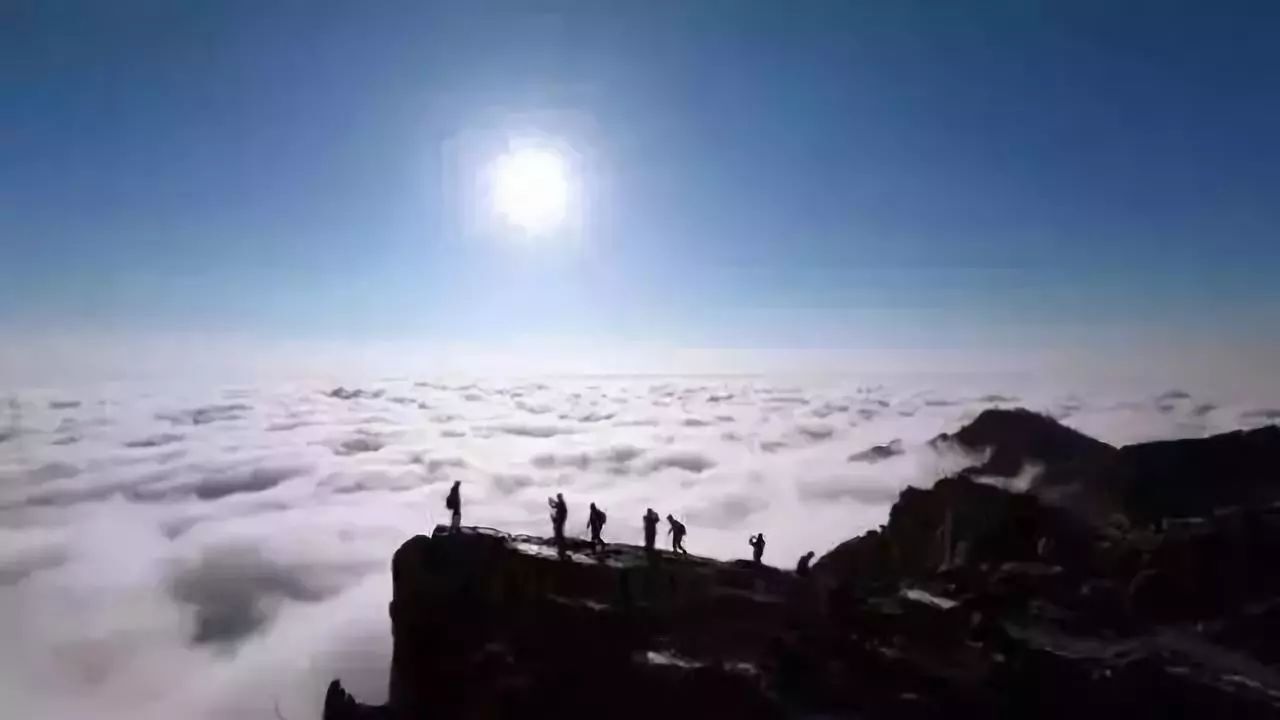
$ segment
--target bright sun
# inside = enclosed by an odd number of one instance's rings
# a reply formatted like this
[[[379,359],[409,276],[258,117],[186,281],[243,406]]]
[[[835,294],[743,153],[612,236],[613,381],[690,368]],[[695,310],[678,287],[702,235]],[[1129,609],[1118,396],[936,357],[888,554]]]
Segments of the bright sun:
[[[494,209],[506,222],[530,234],[544,234],[555,230],[566,220],[570,191],[568,171],[564,159],[554,151],[546,149],[519,149],[504,155],[495,162],[493,194]]]

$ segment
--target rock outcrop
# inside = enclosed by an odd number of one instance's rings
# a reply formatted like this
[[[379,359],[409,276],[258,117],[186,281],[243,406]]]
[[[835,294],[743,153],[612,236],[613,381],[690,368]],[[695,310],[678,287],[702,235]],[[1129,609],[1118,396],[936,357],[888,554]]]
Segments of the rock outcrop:
[[[1043,500],[1073,509],[1098,523],[1118,513],[1135,522],[1157,522],[1164,518],[1195,516],[1232,506],[1265,504],[1280,501],[1280,426],[1225,433],[1205,438],[1140,443],[1116,448],[1067,427],[1046,416],[1023,409],[994,409],[985,411],[955,434],[943,434],[931,441],[936,445],[952,444],[972,453],[985,455],[985,460],[965,471],[972,476],[1011,477],[1034,470],[1030,489]]]
[[[781,716],[781,706],[765,691],[765,660],[770,641],[785,632],[789,614],[806,605],[795,598],[804,588],[793,574],[766,567],[665,554],[650,557],[633,545],[612,545],[597,554],[585,543],[573,542],[562,559],[548,540],[471,527],[452,534],[442,525],[430,537],[418,536],[405,543],[393,557],[393,597],[390,608],[394,640],[388,707],[392,717],[657,717],[671,714],[757,718]],[[328,717],[348,717],[342,709]]]
[[[940,480],[932,489],[905,489],[883,526],[837,547],[817,561],[807,577],[767,567],[658,553],[618,544],[596,554],[583,542],[559,558],[548,540],[474,528],[411,538],[393,557],[393,655],[387,706],[363,706],[334,682],[326,698],[325,718],[512,717],[862,717],[1127,717],[1280,718],[1280,505],[1270,504],[1275,476],[1264,469],[1280,446],[1277,429],[1114,449],[1078,438],[1019,415],[988,422],[962,442],[995,439],[989,458],[1015,456],[1058,467],[1093,468],[1078,487],[1112,498],[1121,512],[1103,519],[1037,493],[1013,493],[968,473]],[[1013,461],[999,460],[994,469],[1010,470]],[[1176,481],[1167,497],[1156,490]],[[1002,437],[1014,445],[1002,456]]]
[[[971,473],[1001,477],[1012,477],[1021,473],[1027,465],[1058,469],[1070,466],[1092,466],[1105,460],[1115,452],[1114,447],[1063,425],[1051,418],[1022,408],[985,410],[954,434],[943,434],[933,440],[934,444],[954,443],[971,452],[986,452],[987,456],[984,462],[970,469]]]
[[[886,444],[876,445],[862,451],[853,454],[848,457],[849,462],[877,463],[905,453],[905,446],[901,439],[895,439]]]
[[[1013,493],[962,475],[939,480],[932,489],[906,488],[892,508],[887,525],[841,544],[818,560],[813,572],[832,586],[843,584],[861,587],[880,582],[897,582],[927,576],[941,569],[986,564],[1036,561],[1049,554],[1078,556],[1090,541],[1092,528],[1069,510],[1042,503],[1032,494]]]
[[[1144,443],[1121,448],[1092,479],[1094,492],[1115,498],[1115,505],[1133,520],[1153,522],[1166,517],[1196,516],[1218,508],[1264,504],[1280,501],[1280,426],[1267,426],[1253,430],[1232,432],[1199,439]]]

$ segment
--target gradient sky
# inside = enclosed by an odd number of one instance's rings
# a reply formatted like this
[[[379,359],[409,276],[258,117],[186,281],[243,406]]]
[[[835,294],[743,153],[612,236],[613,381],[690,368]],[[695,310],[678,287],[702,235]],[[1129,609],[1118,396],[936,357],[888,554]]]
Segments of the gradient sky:
[[[218,333],[343,343],[394,338],[501,346],[521,338],[752,348],[1051,348],[1158,338],[1171,343],[1246,345],[1275,337],[1280,317],[1280,3],[1002,2],[665,2],[15,2],[0,6],[0,323],[13,338],[41,332]],[[507,138],[533,133],[572,147],[588,197],[581,232],[569,242],[515,243],[469,220],[473,174]]]

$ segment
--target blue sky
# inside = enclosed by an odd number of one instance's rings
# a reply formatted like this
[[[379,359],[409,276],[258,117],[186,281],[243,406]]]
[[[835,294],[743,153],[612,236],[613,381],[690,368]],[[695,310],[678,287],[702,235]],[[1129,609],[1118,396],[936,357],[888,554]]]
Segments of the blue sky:
[[[392,339],[501,346],[516,341],[663,342],[683,347],[834,348],[1074,347],[1156,337],[1174,343],[1257,344],[1280,327],[1280,42],[1280,7],[1274,3],[1088,2],[913,3],[273,2],[17,2],[0,9],[0,323],[13,338],[39,332],[202,333],[353,343]],[[532,132],[572,148],[587,196],[582,229],[571,241],[515,242],[466,221],[474,167],[506,138]]]

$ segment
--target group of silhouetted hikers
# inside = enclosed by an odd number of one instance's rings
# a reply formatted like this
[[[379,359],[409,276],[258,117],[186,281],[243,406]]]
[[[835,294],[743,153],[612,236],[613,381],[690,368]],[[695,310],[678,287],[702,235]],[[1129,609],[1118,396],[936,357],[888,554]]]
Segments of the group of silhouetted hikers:
[[[548,499],[554,542],[560,555],[564,556],[566,552],[565,525],[568,517],[568,507],[562,493]],[[607,521],[606,513],[591,502],[587,522],[592,548],[602,550],[607,546],[602,537],[603,528]],[[649,555],[655,553],[657,528],[661,518],[652,508],[647,508],[642,518],[644,533],[644,548]],[[450,531],[457,532],[461,525],[461,506],[460,481],[455,481],[446,498],[445,505],[451,513]],[[686,526],[669,513],[666,518],[669,525],[668,534],[671,538],[672,552],[689,555],[684,545],[684,539],[687,534]],[[761,566],[766,543],[763,532],[749,537],[748,543],[752,549],[752,563]],[[801,557],[796,568],[797,575],[807,576],[814,553],[810,551]]]
[[[647,508],[645,514],[642,519],[644,527],[644,544],[646,551],[651,553],[655,551],[657,525],[660,521],[659,515],[651,508]],[[688,551],[683,547],[683,540],[687,533],[687,527],[668,513],[667,519],[669,526],[668,534],[672,540],[672,551],[687,555]]]

